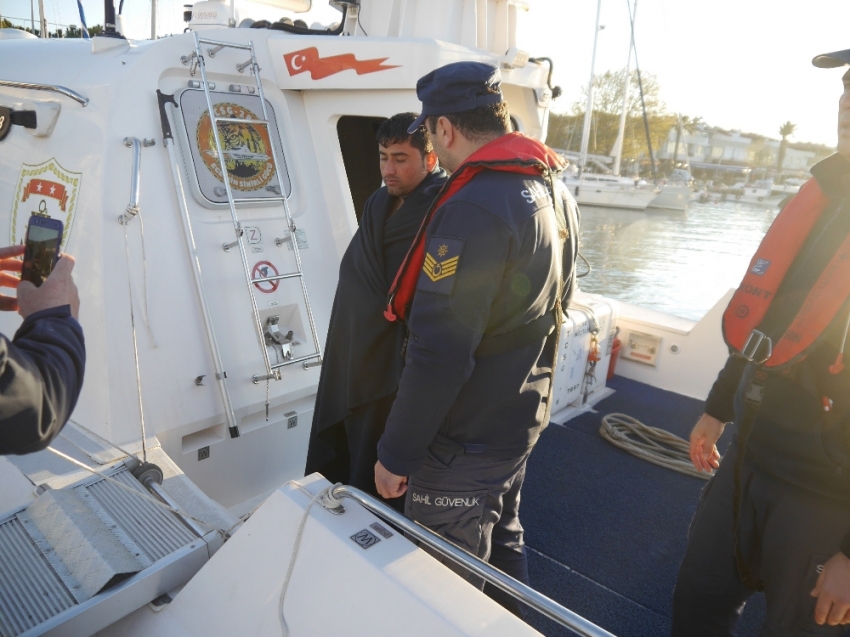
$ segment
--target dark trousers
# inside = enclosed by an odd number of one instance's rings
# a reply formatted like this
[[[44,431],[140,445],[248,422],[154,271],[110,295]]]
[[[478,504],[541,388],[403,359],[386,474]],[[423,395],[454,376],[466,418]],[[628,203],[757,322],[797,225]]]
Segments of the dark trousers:
[[[527,455],[518,458],[494,459],[482,454],[456,454],[432,447],[422,468],[409,478],[405,514],[455,544],[525,584],[529,583],[527,559],[519,516],[520,494],[525,474]],[[526,608],[511,597],[488,585],[484,590],[489,596],[521,618]],[[483,588],[484,582],[447,559],[435,554],[435,557],[479,588]]]
[[[841,540],[850,525],[850,512],[847,507],[749,469],[745,463],[741,474],[742,502],[737,535],[741,547],[743,560],[752,576],[763,583],[767,607],[766,619],[760,633],[761,637],[840,636],[847,627],[818,626],[814,621],[814,610],[817,600],[810,596],[822,565],[838,551]],[[704,489],[689,532],[689,542],[677,579],[673,602],[672,637],[725,637],[731,635],[747,599],[754,593],[742,583],[737,566],[733,528],[734,463],[737,450],[733,444],[717,472]]]
[[[308,452],[307,473],[318,471],[333,483],[340,482],[357,488],[381,500],[375,485],[374,468],[377,461],[377,444],[384,430],[396,393],[387,396],[357,407],[342,421],[319,434],[320,440],[315,442],[311,440],[311,448],[322,444],[322,454],[330,459],[320,463],[313,459],[320,455],[312,449]],[[405,497],[383,500],[398,511],[403,511]]]

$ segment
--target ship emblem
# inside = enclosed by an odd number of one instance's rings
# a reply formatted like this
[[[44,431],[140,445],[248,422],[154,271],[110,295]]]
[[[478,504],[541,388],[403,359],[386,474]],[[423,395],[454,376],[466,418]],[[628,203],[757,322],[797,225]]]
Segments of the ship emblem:
[[[276,174],[271,148],[271,143],[267,126],[233,122],[223,122],[219,124],[222,149],[231,188],[243,191],[256,191],[266,186]],[[205,165],[218,180],[223,182],[222,173],[209,113],[205,111],[198,123],[196,133],[196,142]],[[219,103],[214,106],[216,117],[222,117],[253,120],[259,119],[253,112],[241,106],[231,103]]]
[[[83,173],[76,173],[66,170],[53,158],[41,164],[35,165],[22,164],[17,184],[12,210],[10,228],[10,243],[14,245],[22,242],[26,234],[27,223],[30,216],[35,213],[62,221],[64,228],[60,249],[65,249],[72,229]]]

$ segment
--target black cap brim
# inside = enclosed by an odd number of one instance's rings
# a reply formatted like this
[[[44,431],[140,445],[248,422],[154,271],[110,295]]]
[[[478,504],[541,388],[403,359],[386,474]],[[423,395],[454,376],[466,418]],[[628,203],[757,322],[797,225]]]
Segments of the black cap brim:
[[[836,68],[850,64],[850,49],[818,55],[812,61],[813,65],[820,68]]]
[[[407,133],[411,134],[415,133],[418,128],[423,125],[427,117],[427,113],[421,113],[416,119],[409,127]]]

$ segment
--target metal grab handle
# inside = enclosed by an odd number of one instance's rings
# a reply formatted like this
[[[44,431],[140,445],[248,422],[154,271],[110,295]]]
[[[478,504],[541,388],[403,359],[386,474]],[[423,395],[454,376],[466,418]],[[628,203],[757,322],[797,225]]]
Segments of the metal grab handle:
[[[447,541],[429,529],[411,520],[369,495],[354,487],[341,485],[331,489],[331,495],[337,499],[346,498],[352,499],[371,512],[396,526],[415,538],[461,566],[552,620],[585,637],[615,637],[614,635],[524,584],[498,570],[479,558]]]
[[[133,165],[131,177],[131,189],[130,200],[125,211],[119,218],[119,222],[123,224],[127,223],[139,213],[140,209],[139,203],[140,195],[141,150],[142,146],[149,147],[155,144],[154,140],[145,139],[143,140],[133,137],[124,137],[123,144],[127,147],[133,149],[134,155]]]
[[[89,103],[89,99],[72,90],[62,86],[31,83],[14,81],[0,80],[0,86],[5,86],[9,87],[44,91],[55,92],[65,95],[78,102],[84,107]]]

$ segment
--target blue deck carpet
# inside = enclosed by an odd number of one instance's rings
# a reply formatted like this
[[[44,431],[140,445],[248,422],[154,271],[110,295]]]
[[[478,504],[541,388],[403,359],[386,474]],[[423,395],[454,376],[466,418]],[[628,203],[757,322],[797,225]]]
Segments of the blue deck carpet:
[[[703,403],[617,376],[607,384],[617,391],[594,408],[600,413],[586,413],[562,425],[552,424],[543,434],[529,460],[520,514],[526,531],[532,587],[620,637],[660,637],[669,633],[672,593],[679,564],[686,548],[687,530],[705,482],[643,461],[611,445],[598,434],[602,415],[621,411],[648,425],[663,428],[686,439],[703,410]],[[757,636],[764,613],[763,597],[758,594],[748,603],[736,634],[742,637]],[[548,637],[573,634],[533,612],[529,622]],[[722,454],[732,437],[728,429],[718,446]]]

